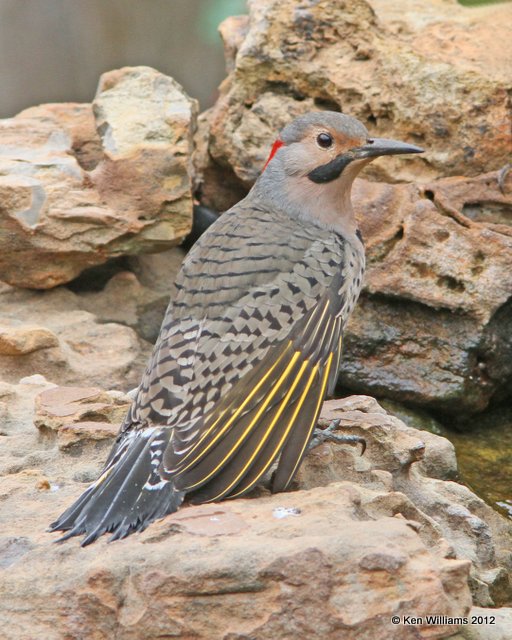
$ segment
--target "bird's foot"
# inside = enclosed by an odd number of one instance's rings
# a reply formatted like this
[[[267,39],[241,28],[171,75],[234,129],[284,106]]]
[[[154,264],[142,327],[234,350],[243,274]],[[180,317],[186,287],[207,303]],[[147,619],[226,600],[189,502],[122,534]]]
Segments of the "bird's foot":
[[[363,455],[366,449],[366,441],[363,437],[356,435],[339,434],[335,433],[336,430],[339,426],[341,419],[335,419],[330,422],[327,427],[323,428],[317,427],[314,431],[313,437],[309,444],[309,451],[314,448],[327,441],[333,441],[341,444],[362,445],[361,455]]]

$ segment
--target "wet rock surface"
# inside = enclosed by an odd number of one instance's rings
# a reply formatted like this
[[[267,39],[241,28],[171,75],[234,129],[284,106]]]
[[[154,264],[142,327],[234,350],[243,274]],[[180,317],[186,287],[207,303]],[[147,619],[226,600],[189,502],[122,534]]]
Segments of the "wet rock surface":
[[[192,215],[191,170],[192,136],[196,115],[196,102],[187,96],[174,80],[147,67],[134,67],[103,74],[92,105],[44,105],[26,110],[15,117],[0,122],[2,137],[0,154],[0,279],[20,287],[47,289],[71,280],[87,267],[105,262],[109,257],[162,250],[180,242],[190,230]]]

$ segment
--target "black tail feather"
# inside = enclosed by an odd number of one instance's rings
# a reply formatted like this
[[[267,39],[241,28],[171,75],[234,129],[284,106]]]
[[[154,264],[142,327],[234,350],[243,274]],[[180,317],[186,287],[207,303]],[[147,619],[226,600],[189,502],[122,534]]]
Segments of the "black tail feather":
[[[184,492],[176,490],[172,481],[161,478],[159,470],[163,452],[169,441],[169,433],[166,429],[143,430],[130,434],[115,453],[99,478],[50,527],[50,531],[67,531],[57,542],[61,542],[77,535],[86,534],[81,544],[85,546],[95,541],[98,537],[107,532],[112,533],[110,541],[121,539],[133,532],[144,530],[149,523],[177,510],[183,500]]]

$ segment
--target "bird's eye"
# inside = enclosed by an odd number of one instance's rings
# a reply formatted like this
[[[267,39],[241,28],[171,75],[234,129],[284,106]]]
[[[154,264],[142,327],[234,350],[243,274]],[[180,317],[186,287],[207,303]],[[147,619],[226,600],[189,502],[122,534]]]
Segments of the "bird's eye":
[[[330,148],[333,144],[333,140],[332,136],[328,133],[320,133],[317,137],[316,139],[317,143],[320,147],[325,149]]]

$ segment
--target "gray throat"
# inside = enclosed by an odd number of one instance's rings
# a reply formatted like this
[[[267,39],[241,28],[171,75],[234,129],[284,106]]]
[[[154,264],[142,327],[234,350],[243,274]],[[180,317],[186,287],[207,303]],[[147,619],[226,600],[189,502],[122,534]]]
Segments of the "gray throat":
[[[352,245],[360,245],[360,238],[351,200],[351,188],[354,179],[366,162],[358,161],[350,163],[336,180],[325,183],[316,183],[309,179],[307,175],[287,174],[280,159],[276,156],[257,180],[250,193],[251,201],[260,203],[271,210],[279,210],[300,221],[333,231],[344,237]]]

